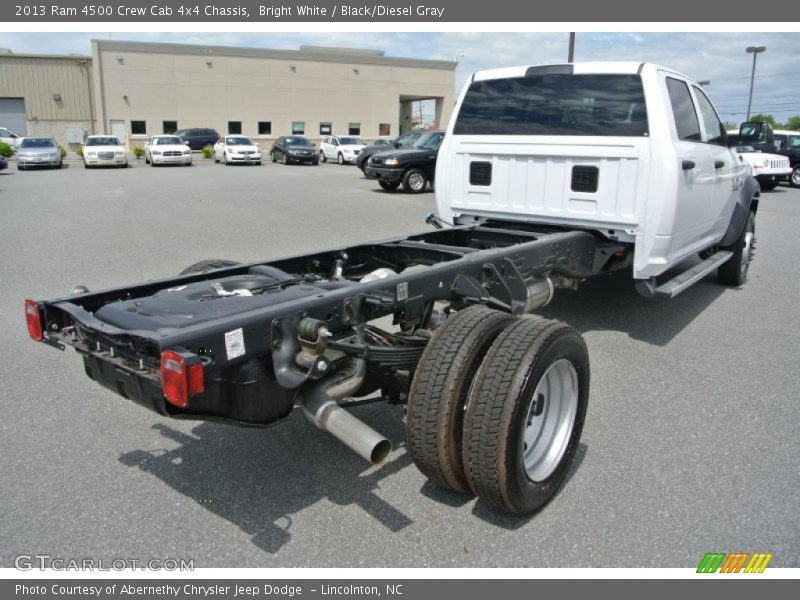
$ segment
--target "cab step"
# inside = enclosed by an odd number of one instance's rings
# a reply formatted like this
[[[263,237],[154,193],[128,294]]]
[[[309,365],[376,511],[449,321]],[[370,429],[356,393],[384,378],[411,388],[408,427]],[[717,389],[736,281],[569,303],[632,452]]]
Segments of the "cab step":
[[[698,264],[656,287],[654,278],[637,282],[636,289],[642,295],[648,297],[672,298],[703,278],[731,258],[733,253],[729,251],[719,251]]]

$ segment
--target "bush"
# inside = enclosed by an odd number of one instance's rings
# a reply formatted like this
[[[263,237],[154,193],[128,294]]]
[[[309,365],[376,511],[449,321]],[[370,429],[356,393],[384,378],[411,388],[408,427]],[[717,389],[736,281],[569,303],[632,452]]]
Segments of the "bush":
[[[62,159],[66,158],[66,157],[68,153],[66,149],[64,147],[60,146],[59,147],[60,155]]]
[[[83,157],[83,147],[82,145],[78,145],[75,150],[76,155],[80,156],[78,157]]]
[[[211,145],[207,145],[202,148],[202,151],[204,158],[208,159],[212,158],[213,154],[213,148]]]
[[[0,156],[7,158],[13,156],[15,152],[13,147],[8,144],[4,142],[0,142]]]
[[[133,153],[136,159],[141,159],[144,155],[144,149],[140,147],[136,147],[133,149]]]

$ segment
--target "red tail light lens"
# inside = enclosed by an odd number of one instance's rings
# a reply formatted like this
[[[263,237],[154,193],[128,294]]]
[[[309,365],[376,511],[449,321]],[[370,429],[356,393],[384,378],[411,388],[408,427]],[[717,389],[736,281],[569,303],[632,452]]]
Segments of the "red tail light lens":
[[[197,362],[193,362],[189,357],[187,365],[187,357],[174,351],[169,350],[162,353],[160,367],[162,387],[166,399],[172,404],[180,408],[188,407],[190,397],[200,394],[204,391],[204,377],[203,364],[194,357]]]
[[[28,332],[31,338],[37,341],[42,341],[43,337],[43,326],[41,310],[38,303],[35,300],[25,299],[25,314]]]

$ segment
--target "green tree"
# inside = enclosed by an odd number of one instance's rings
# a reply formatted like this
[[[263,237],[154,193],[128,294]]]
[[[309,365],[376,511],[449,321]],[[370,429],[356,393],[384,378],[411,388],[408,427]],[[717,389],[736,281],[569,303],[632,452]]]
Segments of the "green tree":
[[[791,117],[786,121],[785,128],[789,130],[800,130],[800,115],[796,115]]]
[[[757,114],[755,115],[751,115],[749,121],[754,122],[765,122],[770,124],[773,129],[778,128],[779,124],[772,115],[764,114]]]

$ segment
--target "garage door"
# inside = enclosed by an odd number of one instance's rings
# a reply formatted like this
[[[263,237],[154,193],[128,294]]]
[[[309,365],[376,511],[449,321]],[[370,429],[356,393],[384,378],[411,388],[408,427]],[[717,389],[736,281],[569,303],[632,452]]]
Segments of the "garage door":
[[[0,127],[7,128],[23,136],[27,135],[27,123],[25,113],[24,98],[0,98]]]

